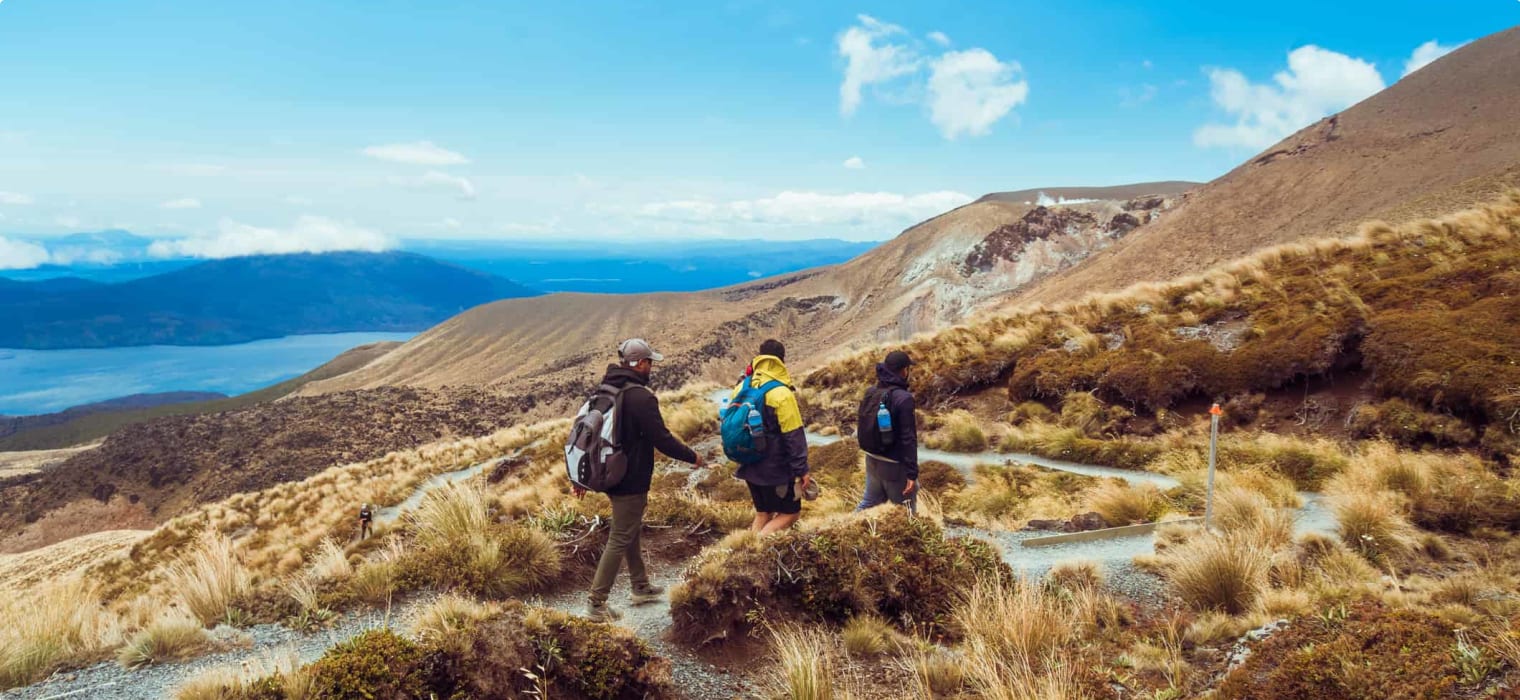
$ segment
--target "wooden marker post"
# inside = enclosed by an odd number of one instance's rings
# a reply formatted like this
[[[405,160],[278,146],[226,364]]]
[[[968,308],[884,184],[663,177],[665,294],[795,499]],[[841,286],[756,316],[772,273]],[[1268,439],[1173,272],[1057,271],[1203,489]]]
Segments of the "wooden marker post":
[[[1211,422],[1207,483],[1206,509],[1204,519],[1204,526],[1206,531],[1211,530],[1214,493],[1214,488],[1217,454],[1217,442],[1220,420],[1223,412],[1219,404],[1215,403],[1210,410]]]

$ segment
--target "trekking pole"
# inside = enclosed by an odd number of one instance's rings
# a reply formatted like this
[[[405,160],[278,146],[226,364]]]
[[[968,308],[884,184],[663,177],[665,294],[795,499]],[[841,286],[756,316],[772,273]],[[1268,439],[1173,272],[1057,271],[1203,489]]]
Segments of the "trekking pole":
[[[1214,493],[1214,488],[1217,454],[1217,442],[1220,419],[1223,412],[1219,404],[1215,403],[1210,409],[1211,421],[1207,483],[1206,509],[1204,519],[1205,531],[1209,531],[1211,527]]]

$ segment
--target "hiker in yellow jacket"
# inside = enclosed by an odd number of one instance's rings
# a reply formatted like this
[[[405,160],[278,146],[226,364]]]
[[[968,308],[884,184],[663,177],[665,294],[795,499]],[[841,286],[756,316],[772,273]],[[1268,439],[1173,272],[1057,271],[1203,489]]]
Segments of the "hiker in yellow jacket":
[[[770,339],[762,343],[759,354],[752,362],[751,371],[733,390],[729,400],[736,399],[744,382],[758,388],[774,380],[783,384],[765,394],[763,416],[767,440],[763,459],[739,466],[735,476],[747,482],[756,512],[750,530],[765,534],[789,528],[799,519],[803,494],[811,484],[808,461],[808,450],[800,408],[793,390],[789,373],[784,364],[785,348],[778,340]]]

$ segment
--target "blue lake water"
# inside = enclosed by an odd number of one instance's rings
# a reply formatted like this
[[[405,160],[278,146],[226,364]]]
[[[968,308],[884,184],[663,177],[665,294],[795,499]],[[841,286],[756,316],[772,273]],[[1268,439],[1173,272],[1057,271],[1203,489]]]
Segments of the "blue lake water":
[[[380,341],[405,341],[413,333],[341,333],[291,336],[234,345],[189,347],[175,346],[151,346],[98,349],[36,350],[0,349],[0,415],[25,415],[54,412],[74,406],[135,394],[174,391],[205,391],[236,395],[299,376],[353,347]]]

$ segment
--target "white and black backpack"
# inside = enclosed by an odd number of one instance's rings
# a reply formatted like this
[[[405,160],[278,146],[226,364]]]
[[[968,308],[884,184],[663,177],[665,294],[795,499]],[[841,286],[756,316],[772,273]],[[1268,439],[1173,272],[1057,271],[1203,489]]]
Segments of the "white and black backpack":
[[[619,426],[624,389],[603,383],[581,408],[574,421],[565,449],[567,471],[570,481],[575,485],[590,491],[603,492],[620,484],[627,472],[627,457],[622,447]]]

